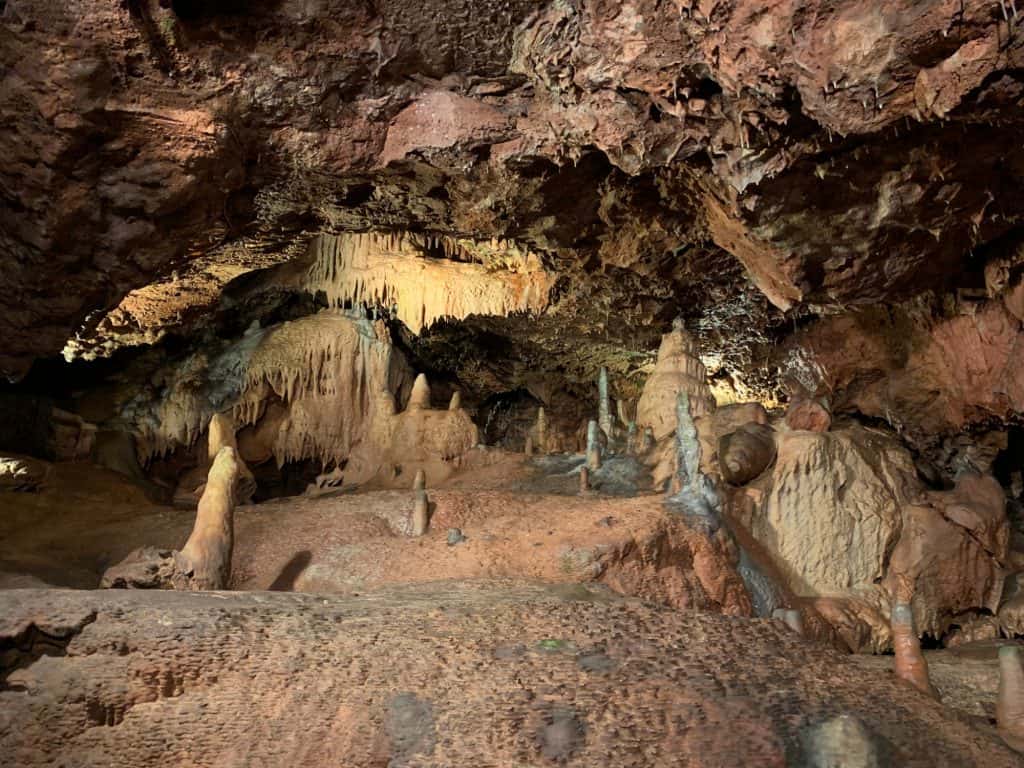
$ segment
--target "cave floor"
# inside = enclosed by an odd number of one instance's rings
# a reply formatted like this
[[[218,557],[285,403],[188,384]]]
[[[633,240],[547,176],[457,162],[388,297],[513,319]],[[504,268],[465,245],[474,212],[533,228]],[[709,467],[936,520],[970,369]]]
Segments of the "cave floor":
[[[605,589],[594,594],[625,594],[675,608],[691,607],[683,585],[662,583],[676,551],[694,561],[692,540],[684,547],[667,519],[661,495],[623,496],[620,468],[609,473],[609,493],[578,494],[577,460],[531,459],[511,454],[478,470],[455,475],[438,488],[427,489],[432,507],[429,534],[415,539],[408,534],[414,494],[405,490],[330,491],[321,495],[283,498],[236,508],[232,589],[243,591],[284,591],[329,594],[337,598],[357,598],[391,589],[415,588],[443,602],[444,589],[429,586],[447,581],[488,583],[504,579],[527,579],[571,590]],[[0,525],[0,589],[51,586],[94,590],[104,569],[140,546],[177,547],[187,538],[194,518],[193,510],[156,505],[121,475],[83,464],[57,464],[49,485],[37,493],[6,494]],[[927,652],[933,680],[948,710],[993,738],[998,663],[991,646]],[[898,687],[904,685],[892,677],[892,656],[849,656],[846,663],[869,686],[889,682]]]

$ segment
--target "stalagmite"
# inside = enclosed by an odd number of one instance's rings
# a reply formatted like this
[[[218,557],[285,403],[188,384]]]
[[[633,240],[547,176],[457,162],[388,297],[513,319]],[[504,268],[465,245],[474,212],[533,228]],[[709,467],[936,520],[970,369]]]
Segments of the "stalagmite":
[[[527,457],[532,457],[534,453],[534,446],[532,437],[530,435],[526,435],[524,452]]]
[[[234,490],[239,468],[236,450],[230,447],[223,447],[218,453],[211,468],[203,495],[199,503],[193,531],[181,552],[181,558],[190,565],[193,589],[225,589],[230,579],[233,533]]]
[[[418,469],[416,473],[413,484],[413,490],[416,491],[425,490],[425,471],[422,469]]]
[[[580,494],[585,494],[590,491],[589,472],[589,468],[585,465],[580,468],[579,488]]]
[[[413,536],[422,536],[427,533],[429,525],[429,501],[425,490],[420,489],[415,491],[415,495],[414,506],[412,516],[412,532]]]
[[[626,449],[626,453],[630,455],[636,451],[637,447],[637,426],[635,422],[630,421],[627,426]]]
[[[537,439],[537,446],[542,453],[548,453],[547,433],[548,427],[546,414],[542,405],[538,409],[535,427]]]
[[[597,421],[591,419],[588,423],[587,434],[587,448],[586,452],[587,466],[592,472],[601,468],[601,452],[598,434],[599,427]]]
[[[424,373],[421,373],[416,376],[408,403],[408,410],[419,409],[429,409],[430,405],[430,386]]]
[[[613,425],[610,406],[608,372],[606,367],[601,367],[598,380],[598,423],[600,427],[610,441],[613,434]]]
[[[449,405],[449,410],[454,411],[458,410],[462,407],[461,395],[460,391],[457,390],[453,392]]]
[[[212,590],[225,589],[230,581],[233,538],[234,491],[237,481],[239,466],[236,449],[226,445],[217,454],[209,473],[203,495],[200,500],[192,533],[181,551],[165,550],[149,547],[133,551],[124,560],[108,569],[102,577],[100,586],[104,588],[150,588],[184,590]]]
[[[894,660],[894,670],[895,674],[929,695],[938,698],[938,691],[930,684],[927,662],[922,654],[915,626],[912,608],[908,603],[895,603],[892,609],[891,618],[891,629],[893,638]]]
[[[880,768],[891,764],[879,747],[883,743],[871,733],[860,719],[846,714],[839,715],[805,730],[802,736],[806,752],[803,764],[809,768]]]
[[[802,615],[799,610],[791,609],[777,608],[772,613],[772,617],[783,622],[789,628],[799,635],[803,636],[803,622]]]
[[[1024,669],[1021,664],[1020,646],[1015,645],[1003,645],[999,650],[1000,677],[996,705],[996,718],[998,731],[1008,746],[1020,752],[1024,752]]]

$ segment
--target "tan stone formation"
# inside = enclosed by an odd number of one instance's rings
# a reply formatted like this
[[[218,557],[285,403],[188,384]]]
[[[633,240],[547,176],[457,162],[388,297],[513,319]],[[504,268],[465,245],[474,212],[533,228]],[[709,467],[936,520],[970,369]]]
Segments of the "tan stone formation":
[[[725,481],[734,485],[743,485],[753,480],[768,468],[776,456],[775,433],[769,426],[752,423],[722,437],[719,442],[718,457],[722,476]]]
[[[453,393],[449,403],[449,410],[455,411],[462,408],[462,402],[461,395],[460,391],[456,390]]]
[[[51,413],[51,427],[53,434],[53,448],[54,458],[59,461],[78,461],[87,459],[92,455],[97,430],[96,426],[87,422],[77,415],[55,407]]]
[[[183,548],[179,551],[146,547],[132,552],[123,561],[107,570],[103,575],[100,586],[107,588],[198,590],[218,590],[227,588],[231,575],[231,564],[234,545],[234,490],[237,483],[239,467],[235,448],[225,447],[218,452],[211,468],[203,495],[199,503],[193,529]]]
[[[780,609],[773,610],[772,618],[779,620],[797,634],[803,636],[804,632],[803,622],[801,612],[795,609]]]
[[[426,486],[426,476],[423,469],[418,469],[415,475],[413,483],[413,490],[416,491],[425,490]]]
[[[580,494],[586,494],[591,490],[590,485],[589,471],[588,467],[585,465],[580,467],[579,478],[579,490]]]
[[[914,624],[914,615],[910,605],[906,603],[897,603],[893,605],[891,616],[891,627],[893,639],[895,675],[932,697],[938,698],[938,693],[929,680],[927,663],[922,653],[917,630]]]
[[[418,537],[426,534],[429,527],[429,501],[425,490],[421,489],[414,490],[414,506],[412,516],[412,535]]]
[[[534,454],[534,447],[533,440],[532,436],[528,435],[525,437],[524,454],[528,457],[532,457]]]
[[[660,441],[674,432],[676,425],[675,415],[676,399],[679,392],[684,391],[689,395],[692,415],[696,419],[714,411],[715,403],[706,379],[706,370],[699,357],[699,345],[685,330],[681,323],[676,322],[672,331],[663,336],[655,368],[645,383],[637,407],[636,421],[638,425],[651,428],[655,441]]]
[[[908,584],[914,595],[915,619],[920,630],[940,637],[957,613],[970,609],[984,609],[995,614],[999,609],[1004,580],[1003,562],[1008,552],[1009,523],[1005,511],[1005,496],[997,481],[989,476],[964,474],[951,492],[928,492],[921,503],[909,504],[903,509],[901,535],[891,553],[888,570],[882,586],[894,596],[903,584]]]
[[[67,653],[38,658],[11,672],[0,695],[0,752],[21,768],[63,764],[109,768],[196,763],[211,755],[222,768],[258,765],[431,766],[517,765],[620,766],[865,765],[829,762],[825,754],[853,760],[872,752],[852,736],[886,745],[885,764],[910,768],[1010,768],[1020,759],[998,739],[889,676],[867,675],[846,656],[809,644],[775,623],[679,612],[613,596],[599,587],[543,587],[519,582],[454,582],[374,591],[358,598],[271,593],[207,595],[39,590],[0,593],[0,639],[23,637],[34,628],[58,638]]]
[[[883,768],[890,763],[880,746],[879,739],[868,730],[860,719],[845,714],[838,715],[815,726],[802,735],[808,752],[808,759],[805,764],[810,768]]]
[[[397,318],[417,335],[443,318],[464,319],[472,315],[506,316],[518,312],[541,312],[546,309],[553,278],[543,269],[537,256],[509,242],[481,249],[474,241],[426,234],[372,232],[317,236],[310,245],[313,264],[301,279],[299,287],[312,292],[324,291],[331,306],[336,307],[365,304],[369,306],[395,307]],[[427,249],[444,250],[446,258],[427,257]],[[481,253],[488,253],[489,264],[479,263]],[[452,260],[453,255],[466,260]]]
[[[429,383],[424,373],[419,373],[414,382],[406,410],[425,409],[429,409],[431,404],[431,395]]]
[[[785,418],[786,425],[791,429],[824,432],[829,430],[832,421],[832,417],[829,411],[820,401],[804,398],[796,398],[790,402],[787,408]]]
[[[1024,753],[1024,668],[1021,663],[1021,653],[1018,645],[1003,645],[999,650],[1000,677],[996,708],[996,717],[999,733],[1009,746],[1018,751]]]
[[[600,429],[596,420],[590,420],[587,425],[587,434],[586,455],[587,467],[592,471],[596,471],[600,469],[602,460],[602,453],[599,438]]]
[[[233,517],[235,502],[235,490],[240,469],[236,450],[231,447],[222,447],[214,459],[202,497],[199,502],[195,524],[191,535],[181,551],[182,558],[189,563],[193,589],[223,589],[227,587],[231,571],[231,559],[233,547]]]
[[[210,470],[217,456],[222,448],[229,447],[234,450],[238,467],[238,477],[235,498],[239,504],[249,503],[256,489],[256,480],[239,453],[234,424],[230,414],[216,413],[211,417],[208,427],[207,448],[204,461],[197,467],[185,475],[179,484],[179,489],[175,496],[176,500],[187,501],[193,499],[197,500],[202,497]]]

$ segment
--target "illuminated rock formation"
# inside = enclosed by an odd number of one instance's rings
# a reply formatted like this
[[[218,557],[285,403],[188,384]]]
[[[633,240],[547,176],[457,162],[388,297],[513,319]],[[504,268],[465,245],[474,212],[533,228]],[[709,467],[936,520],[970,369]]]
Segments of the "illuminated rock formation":
[[[490,248],[476,248],[473,242],[439,236],[404,233],[364,233],[333,236],[322,235],[314,239],[310,248],[314,263],[300,282],[302,288],[313,292],[323,291],[333,307],[360,305],[383,308],[394,313],[413,333],[418,334],[443,318],[463,319],[472,315],[506,316],[518,312],[541,312],[547,307],[552,280],[542,268],[537,257],[508,243],[494,242]],[[481,263],[481,255],[488,252],[488,264]],[[427,254],[436,250],[442,258],[432,258]]]
[[[0,458],[0,492],[7,491],[34,491],[44,484],[51,471],[50,463],[29,457],[11,454],[2,454]]]
[[[203,495],[209,472],[216,457],[222,448],[230,446],[235,452],[238,469],[238,478],[235,490],[235,498],[239,504],[249,503],[256,488],[256,481],[246,464],[239,454],[233,421],[229,415],[217,412],[211,418],[208,426],[207,447],[205,459],[196,469],[186,474],[179,485],[179,493],[175,495],[178,500],[198,500]]]
[[[422,536],[427,533],[429,525],[429,501],[425,489],[418,489],[414,491],[414,502],[411,521],[412,533],[413,536]]]
[[[602,457],[601,447],[599,439],[599,428],[597,420],[590,420],[587,425],[586,458],[588,468],[592,471],[597,471],[601,466]]]
[[[431,404],[431,394],[428,380],[424,373],[419,373],[414,382],[407,406],[407,410],[429,409]]]
[[[238,478],[239,466],[235,449],[225,446],[218,453],[213,462],[202,497],[199,502],[193,529],[181,551],[163,550],[151,547],[142,548],[131,553],[120,563],[108,569],[101,578],[101,587],[112,588],[198,590],[218,590],[227,588],[231,575],[231,562],[234,543],[234,491]]]
[[[655,440],[659,441],[673,433],[676,427],[676,400],[679,392],[686,392],[690,402],[690,412],[695,419],[715,411],[715,403],[706,380],[706,370],[699,358],[699,347],[685,330],[681,322],[677,321],[672,331],[662,337],[656,365],[645,384],[637,406],[636,424],[652,429]]]

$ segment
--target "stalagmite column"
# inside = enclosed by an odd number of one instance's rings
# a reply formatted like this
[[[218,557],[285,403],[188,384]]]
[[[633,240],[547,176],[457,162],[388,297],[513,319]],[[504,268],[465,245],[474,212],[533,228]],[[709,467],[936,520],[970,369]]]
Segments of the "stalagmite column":
[[[548,453],[547,442],[547,423],[546,414],[542,405],[538,410],[536,422],[537,447],[541,453]]]
[[[690,412],[689,396],[686,391],[681,391],[677,394],[676,409],[677,424],[676,433],[677,455],[677,474],[681,488],[696,487],[700,474],[700,466],[701,450],[695,425]]]
[[[891,618],[891,627],[893,638],[895,674],[929,695],[939,699],[937,690],[930,683],[927,663],[922,653],[914,622],[912,607],[906,603],[895,603],[892,609]]]
[[[422,469],[418,469],[416,473],[413,484],[413,491],[425,490],[425,471]]]
[[[598,434],[599,427],[598,422],[594,420],[590,420],[588,424],[587,437],[587,466],[592,471],[598,470],[601,466],[601,452]]]
[[[590,491],[589,474],[589,469],[585,465],[580,468],[580,478],[579,489],[581,494],[585,494]]]
[[[996,717],[998,731],[1008,746],[1020,752],[1024,752],[1024,669],[1021,664],[1020,646],[1006,645],[999,648],[1000,678],[996,706]]]
[[[460,391],[456,390],[453,394],[450,401],[449,408],[450,411],[455,411],[461,409],[461,395]]]
[[[631,456],[637,449],[637,426],[634,421],[630,421],[627,426],[626,453]]]
[[[426,534],[429,526],[429,501],[425,490],[420,489],[415,491],[415,496],[414,507],[412,517],[412,528],[413,536],[422,536]]]
[[[802,616],[799,610],[778,608],[772,612],[772,617],[781,621],[792,630],[799,635],[803,636],[803,625]]]
[[[534,453],[534,449],[533,440],[531,436],[527,434],[525,441],[524,453],[527,457],[531,457]]]
[[[613,427],[608,390],[609,390],[608,374],[606,366],[600,369],[598,384],[599,395],[598,412],[598,423],[600,427],[610,441],[613,433]]]
[[[421,409],[429,409],[431,400],[430,388],[425,374],[421,373],[415,379],[408,403],[408,410]]]
[[[191,535],[180,553],[181,559],[187,563],[191,573],[192,589],[213,590],[226,588],[230,578],[233,537],[234,488],[238,473],[238,463],[235,449],[227,446],[219,451],[210,470],[204,492],[199,502],[196,519]]]

